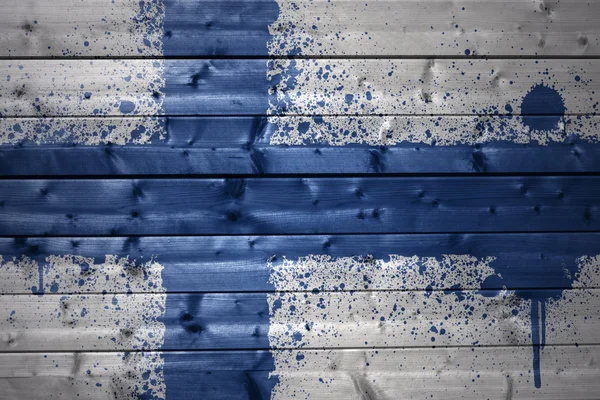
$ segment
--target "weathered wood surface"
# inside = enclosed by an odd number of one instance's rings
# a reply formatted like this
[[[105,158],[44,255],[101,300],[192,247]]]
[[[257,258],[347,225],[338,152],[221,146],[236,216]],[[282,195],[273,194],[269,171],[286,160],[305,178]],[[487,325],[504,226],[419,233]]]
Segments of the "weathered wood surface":
[[[170,0],[8,1],[0,14],[0,175],[0,345],[0,398],[178,399],[401,398],[597,398],[600,289],[600,247],[598,217],[598,120],[600,3],[580,0],[545,1],[337,0]],[[445,176],[465,172],[502,172],[513,176]],[[588,176],[548,175],[584,171]]]
[[[532,134],[526,126],[502,134],[500,128],[510,119],[496,116],[396,117],[364,116],[361,120],[366,128],[362,134],[354,137],[339,135],[339,144],[331,134],[339,129],[351,130],[357,119],[350,117],[333,117],[331,128],[313,124],[313,131],[292,138],[282,127],[310,125],[310,117],[131,117],[34,119],[0,118],[0,174],[7,176],[114,175],[165,175],[188,174],[209,175],[375,173],[449,173],[498,172],[523,173],[600,172],[600,157],[597,142],[599,127],[597,117],[566,117],[562,128],[550,134]],[[541,120],[554,118],[538,116],[530,118]]]
[[[569,286],[565,280],[565,268],[572,269],[581,256],[600,254],[600,235],[596,233],[546,233],[542,234],[470,234],[350,235],[177,237],[158,237],[114,238],[94,237],[0,239],[0,294],[32,294],[32,285],[39,291],[58,294],[87,293],[122,293],[126,290],[135,293],[164,293],[275,292],[275,287],[269,281],[272,270],[286,259],[295,260],[313,253],[334,258],[345,257],[367,260],[371,257],[388,261],[391,255],[429,257],[442,260],[446,254],[467,254],[477,258],[495,257],[491,266],[517,278],[510,281],[509,289],[539,289]],[[380,290],[425,290],[428,284],[421,281],[382,278],[375,269],[372,273],[370,288]],[[477,289],[480,285],[461,279],[436,282],[436,289]],[[144,275],[160,272],[162,288],[147,285]],[[311,273],[326,272],[332,267],[331,263],[321,262]],[[487,289],[501,289],[507,282],[488,282]],[[321,290],[335,290],[336,285],[323,280]],[[585,284],[586,288],[600,288],[592,281]],[[357,285],[353,290],[358,291],[369,290]],[[415,266],[423,265],[423,261],[415,260]],[[40,285],[40,265],[43,283]],[[53,289],[54,282],[60,283]]]
[[[57,295],[3,295],[0,351],[9,352],[19,351],[158,350],[255,349],[284,348],[320,349],[325,348],[375,348],[398,347],[531,345],[530,301],[525,299],[553,297],[551,291],[510,291],[500,294],[495,291],[446,291],[323,292],[300,294],[294,292],[269,295],[262,293],[195,294],[161,294]],[[565,289],[557,300],[548,304],[544,322],[546,326],[545,343],[549,345],[566,344],[597,344],[600,340],[600,291],[593,289]],[[284,305],[273,305],[277,300]]]
[[[454,2],[401,0],[393,1],[346,1],[226,0],[170,0],[147,2],[120,0],[107,4],[99,0],[80,2],[73,0],[54,1],[51,6],[42,0],[28,1],[9,0],[4,2],[0,25],[0,48],[4,57],[135,56],[171,55],[176,56],[285,55],[382,55],[428,56],[432,55],[559,56],[599,55],[599,31],[596,20],[600,7],[596,2],[577,0],[552,1],[498,0],[482,2],[463,0]]]
[[[7,71],[7,81],[0,86],[0,95],[5,101],[0,112],[0,171],[8,175],[227,174],[498,172],[597,172],[598,119],[592,115],[597,112],[598,70],[596,60],[270,60],[117,60],[36,60],[0,61]],[[222,115],[216,118],[157,117],[157,115]],[[268,114],[302,114],[307,116],[260,117]],[[231,114],[249,116],[231,118]]]
[[[268,399],[278,380],[281,399],[295,390],[313,394],[310,398],[337,399],[341,396],[349,398],[362,398],[367,393],[377,399],[422,398],[424,391],[435,398],[504,399],[514,396],[525,399],[594,399],[600,387],[597,379],[599,350],[597,346],[548,346],[543,353],[560,355],[560,359],[547,356],[548,362],[542,372],[547,384],[541,389],[533,389],[529,376],[529,349],[520,347],[421,349],[310,351],[326,362],[321,363],[313,362],[297,372],[289,368],[278,371],[278,377],[268,378],[273,367],[269,351],[221,351],[144,353],[146,357],[161,357],[168,366],[164,374],[167,396],[179,399],[195,398],[200,393],[212,399]],[[111,398],[110,393],[115,390],[125,396],[129,391],[118,391],[123,386],[132,386],[139,390],[140,376],[145,367],[144,358],[124,357],[122,353],[8,353],[0,354],[0,399],[26,398],[33,400],[46,399],[49,392],[57,399],[72,399],[78,395],[93,400]],[[289,352],[290,359],[295,359],[302,351]],[[367,359],[371,366],[364,365]]]
[[[596,114],[599,100],[593,95],[600,90],[600,63],[596,60],[520,60],[384,59],[302,59],[266,60],[256,59],[170,60],[134,60],[112,59],[105,60],[0,60],[0,69],[7,77],[0,85],[0,97],[3,101],[0,113],[3,117],[99,116],[138,115],[250,115],[281,114],[304,115],[432,115],[468,114],[473,115],[533,115]],[[555,125],[542,130],[554,130]]]
[[[0,180],[0,234],[4,236],[26,235],[84,235],[243,234],[388,233],[576,231],[598,231],[596,201],[600,196],[597,177],[557,176],[553,177],[419,177],[397,178],[262,178],[240,179],[40,180]]]
[[[593,399],[597,389],[597,378],[596,347],[584,346],[546,347],[547,362],[542,373],[547,385],[540,389],[534,389],[528,376],[529,364],[529,349],[516,347],[433,349],[329,350],[274,352],[285,357],[290,363],[282,362],[276,373],[279,383],[273,390],[272,398],[304,397],[310,394],[310,398],[328,399],[351,398],[393,399],[452,398],[477,399],[482,398],[499,399],[514,398]],[[173,363],[173,375],[178,374],[181,380],[173,378],[173,384],[198,376],[204,369],[202,361],[195,364],[200,357],[208,357],[203,353],[166,354],[166,360]],[[268,398],[260,393],[274,383],[265,380],[265,375],[252,375],[257,398]],[[187,385],[174,385],[173,395],[181,399],[195,394]],[[231,365],[237,367],[241,361],[247,365],[244,355],[236,352],[231,358],[238,357],[238,361],[231,361]],[[220,398],[220,390],[208,391],[210,386],[202,386],[215,398]],[[559,359],[550,359],[547,354],[561,354]],[[261,370],[255,362],[252,366],[252,371]],[[299,354],[305,357],[302,361],[296,361]],[[230,361],[228,356],[223,362]],[[299,368],[290,368],[297,364]]]

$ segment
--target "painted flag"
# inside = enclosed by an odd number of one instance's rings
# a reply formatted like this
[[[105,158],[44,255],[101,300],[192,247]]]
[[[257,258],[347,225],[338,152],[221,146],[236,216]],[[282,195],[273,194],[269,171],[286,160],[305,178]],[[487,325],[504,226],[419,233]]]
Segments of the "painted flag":
[[[85,174],[208,174],[424,172],[553,171],[558,152],[569,160],[567,170],[586,170],[579,157],[597,144],[598,62],[592,58],[559,58],[597,51],[597,5],[573,0],[577,5],[494,1],[487,4],[402,1],[402,13],[390,2],[254,0],[240,1],[137,0],[28,2],[10,0],[0,18],[0,142],[6,175]],[[572,243],[558,255],[546,259],[542,240],[523,263],[505,256],[518,241],[494,244],[485,253],[465,245],[459,248],[381,245],[370,239],[332,255],[327,246],[273,246],[259,255],[240,252],[241,241],[232,246],[181,238],[186,220],[168,226],[175,238],[159,237],[142,251],[137,233],[106,250],[103,241],[79,251],[79,240],[59,238],[40,248],[26,244],[25,234],[1,231],[3,237],[20,236],[3,244],[0,272],[2,355],[6,361],[0,370],[0,398],[45,398],[132,399],[237,398],[306,399],[332,398],[403,399],[470,397],[533,398],[595,396],[598,325],[600,250]],[[52,235],[96,235],[93,227],[77,225],[78,214],[67,213],[69,228],[57,223]],[[520,20],[527,14],[530,31],[548,33],[543,38],[504,21]],[[128,189],[132,205],[149,201],[134,184]],[[107,199],[121,186],[102,179]],[[339,150],[337,164],[315,160]],[[39,188],[41,201],[65,202]],[[496,15],[494,24],[476,19],[480,14]],[[168,202],[183,208],[180,190]],[[163,252],[160,247],[171,241],[185,244]],[[241,214],[230,210],[225,219],[236,223]],[[227,187],[233,204],[241,189]],[[303,148],[311,158],[287,156]],[[423,24],[432,14],[445,23]],[[358,148],[366,149],[367,158],[354,159]],[[244,248],[255,246],[254,239],[244,237]],[[232,135],[230,149],[218,148]],[[134,221],[141,215],[121,208]],[[380,209],[364,211],[376,220]],[[207,158],[192,156],[199,147]],[[583,219],[593,219],[588,206]],[[422,148],[435,156],[421,157]],[[241,233],[224,229],[217,234]]]

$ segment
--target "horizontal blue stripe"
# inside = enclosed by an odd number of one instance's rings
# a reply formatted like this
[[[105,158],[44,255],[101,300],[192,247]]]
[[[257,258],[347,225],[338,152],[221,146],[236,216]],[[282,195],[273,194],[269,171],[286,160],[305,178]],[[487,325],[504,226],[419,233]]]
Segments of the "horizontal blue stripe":
[[[0,145],[0,174],[7,176],[37,175],[42,176],[79,175],[154,175],[197,174],[217,175],[286,174],[379,173],[449,173],[508,172],[600,172],[600,146],[571,136],[561,143],[552,143],[546,146],[497,142],[474,145],[438,146],[410,143],[403,143],[391,146],[347,145],[342,147],[323,144],[298,146],[268,145],[275,128],[265,117],[162,117],[161,122],[167,137],[164,141],[154,137],[151,144],[79,146],[71,142],[40,145],[27,141],[14,145]]]
[[[334,257],[367,256],[384,259],[390,254],[427,257],[440,257],[444,254],[469,254],[479,258],[495,256],[494,267],[500,270],[508,270],[515,278],[508,282],[504,281],[490,282],[489,289],[500,289],[504,284],[510,289],[541,288],[553,288],[566,285],[560,281],[565,278],[565,269],[572,269],[577,258],[585,254],[591,255],[600,254],[600,233],[581,233],[547,234],[527,234],[375,235],[289,236],[159,237],[121,238],[0,238],[0,253],[7,259],[24,255],[42,264],[47,256],[55,254],[73,254],[103,260],[107,253],[144,262],[153,257],[165,267],[162,273],[164,287],[167,292],[251,292],[272,290],[272,286],[268,283],[270,271],[267,264],[271,257],[284,255],[291,259],[313,254],[325,254]]]
[[[272,357],[269,351],[227,351],[225,352],[170,352],[162,354],[165,361],[164,373],[168,400],[198,399],[203,398],[214,400],[254,400],[269,399],[272,389],[277,382],[277,377],[269,377],[269,373],[274,370]]]
[[[220,0],[200,1],[164,0],[165,5],[163,51],[166,56],[179,56],[200,55],[204,56],[251,55],[267,55],[267,43],[271,37],[267,27],[276,20],[280,10],[275,0],[248,0],[224,1]]]
[[[0,180],[0,236],[37,235],[60,236],[69,235],[262,234],[405,233],[579,231],[592,231],[600,229],[600,223],[595,205],[600,195],[600,177],[555,176],[551,177],[425,177],[389,178],[294,178],[127,180]]]

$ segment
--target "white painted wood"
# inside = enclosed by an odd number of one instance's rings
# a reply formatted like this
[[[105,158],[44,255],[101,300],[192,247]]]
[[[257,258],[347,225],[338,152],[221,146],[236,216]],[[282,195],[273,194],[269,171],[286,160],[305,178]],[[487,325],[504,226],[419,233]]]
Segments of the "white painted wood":
[[[455,116],[451,115],[435,116],[390,116],[367,115],[363,116],[322,116],[316,124],[312,116],[280,117],[269,117],[269,121],[277,127],[269,140],[270,145],[287,145],[294,146],[310,144],[324,144],[334,146],[342,146],[350,144],[360,144],[374,146],[391,146],[409,143],[442,146],[451,146],[463,144],[472,145],[503,141],[522,144],[546,145],[563,142],[568,136],[565,129],[565,123],[561,120],[550,130],[533,130],[524,124],[521,117],[508,118],[501,116]],[[576,119],[572,126],[578,130],[569,132],[584,140],[594,143],[599,141],[598,132],[582,127],[583,123]]]
[[[523,104],[525,98],[535,86],[542,88],[532,94],[531,100],[547,101],[546,111],[557,102],[561,102],[567,114],[595,114],[598,108],[598,98],[595,94],[600,88],[600,63],[593,60],[461,60],[439,59],[435,60],[399,59],[299,59],[295,60],[273,60],[270,64],[268,75],[273,82],[270,112],[305,115],[336,115],[403,114],[416,115],[463,114],[511,114],[518,115],[529,112]]]
[[[371,350],[346,350],[272,351],[279,383],[275,388],[272,399],[288,399],[295,394],[297,398],[326,399],[421,399],[425,398],[442,399],[462,398],[471,400],[486,399],[596,399],[600,388],[598,364],[600,353],[598,346],[561,346],[545,348],[542,355],[546,361],[542,366],[543,388],[533,388],[531,369],[531,350],[526,347],[387,349]],[[77,396],[93,400],[113,398],[111,391],[116,390],[124,400],[139,394],[140,383],[148,383],[141,376],[154,362],[164,363],[161,353],[146,353],[142,356],[137,353],[81,353],[0,353],[0,400],[19,399],[44,400],[50,397],[56,399],[71,399]],[[225,368],[236,372],[236,366],[215,366],[219,353],[198,352],[179,362],[178,370],[209,371]],[[169,399],[169,387],[164,387],[162,372],[151,377],[160,379],[160,385],[153,386],[159,397]],[[197,381],[186,375],[183,379],[190,385]],[[239,352],[239,359],[246,357],[247,352]],[[246,393],[240,393],[240,398],[245,398]],[[213,374],[214,380],[218,381],[217,374]]]
[[[139,294],[73,295],[45,294],[41,295],[0,295],[0,351],[58,351],[123,350],[159,349],[163,342],[165,327],[159,320],[165,310],[166,294]]]
[[[0,354],[0,399],[6,400],[23,399],[34,400],[51,399],[72,399],[81,398],[93,400],[122,399],[139,399],[141,395],[149,391],[158,396],[153,398],[165,399],[165,387],[163,373],[164,361],[160,353],[83,353],[16,353]]]
[[[542,352],[542,388],[534,388],[531,367],[531,349],[526,347],[405,349],[353,350],[323,350],[280,352],[273,351],[279,383],[273,391],[272,399],[308,398],[315,399],[480,399],[597,399],[600,388],[598,361],[600,353],[597,346],[563,346],[559,347],[546,347]]]
[[[594,115],[568,116],[560,119],[554,128],[543,130],[532,129],[523,123],[523,118],[516,116],[511,117],[482,115],[476,116],[454,116],[450,115],[428,116],[386,116],[367,115],[363,116],[322,116],[319,123],[315,123],[313,117],[307,116],[281,117],[269,117],[269,122],[277,127],[269,139],[270,145],[288,145],[325,144],[335,146],[343,146],[349,144],[356,144],[393,146],[404,143],[426,144],[440,146],[450,146],[464,144],[471,145],[505,141],[522,144],[548,145],[563,142],[569,138],[575,138],[591,143],[598,143],[600,139],[600,118]],[[539,115],[540,126],[544,120],[553,119]]]
[[[345,292],[254,294],[233,296],[213,294],[202,297],[202,312],[198,317],[205,321],[209,332],[217,332],[223,343],[211,342],[210,336],[198,345],[221,348],[225,342],[239,346],[255,343],[251,333],[260,323],[260,330],[268,329],[270,346],[276,348],[353,348],[387,347],[499,345],[528,345],[532,342],[531,302],[510,291],[501,291],[490,298],[472,290],[456,293],[414,291],[410,292],[383,291],[379,292]],[[66,351],[159,349],[162,345],[166,326],[159,319],[164,314],[166,294],[108,295],[46,295],[41,296],[31,295],[3,295],[0,299],[0,351]],[[564,290],[562,298],[546,303],[546,340],[547,344],[591,344],[600,342],[600,291],[591,289]],[[257,322],[256,308],[232,310],[233,299],[258,304],[269,301],[271,317],[269,321]],[[181,311],[170,309],[171,315],[188,312],[186,298],[180,294]],[[167,327],[183,335],[193,335],[174,323]],[[275,306],[278,300],[283,304],[279,307]]]
[[[273,146],[286,145],[324,144],[334,146],[343,146],[349,144],[361,144],[375,146],[391,146],[408,143],[448,146],[463,144],[472,145],[505,141],[522,144],[546,145],[563,142],[571,136],[592,143],[600,142],[600,118],[593,116],[569,116],[564,118],[554,130],[530,130],[519,117],[513,117],[514,121],[506,117],[490,116],[390,116],[367,115],[362,117],[346,116],[324,116],[322,124],[315,124],[312,116],[268,117],[268,121],[276,127],[265,142]],[[46,145],[71,143],[83,145],[97,145],[106,144],[121,145],[166,144],[167,134],[163,122],[157,117],[139,117],[131,118],[115,117],[95,118],[91,117],[67,118],[16,118],[0,118],[0,144],[18,144],[24,142]],[[247,134],[247,132],[228,131],[217,144],[223,146],[230,145],[229,141]],[[308,129],[300,131],[297,127],[308,125]],[[351,132],[354,134],[340,134],[344,132]]]
[[[63,144],[93,145],[110,144],[118,145],[137,144],[149,144],[163,141],[166,137],[166,131],[163,124],[157,117],[149,116],[145,117],[125,118],[114,117],[96,118],[92,117],[66,118],[0,118],[0,145],[17,144],[24,142],[30,142],[40,145]]]
[[[161,274],[164,267],[153,259],[146,260],[142,257],[136,259],[107,255],[102,259],[97,259],[76,255],[49,255],[42,261],[37,261],[25,256],[8,258],[0,255],[0,294],[57,293],[61,294],[84,293],[164,293]]]
[[[123,116],[142,115],[151,116],[159,113],[162,105],[162,99],[164,60],[81,60],[38,60],[0,61],[1,78],[0,82],[0,116],[24,116],[39,117],[62,116]],[[106,130],[110,121],[99,125]]]
[[[369,292],[280,293],[268,296],[272,314],[269,329],[269,342],[273,348],[326,348],[383,347],[500,345],[526,345],[532,342],[531,301],[520,297],[518,292],[502,291],[489,297],[483,293],[467,291],[457,293],[412,291],[406,292],[383,291]],[[583,343],[592,344],[600,342],[600,291],[591,289],[565,290],[560,299],[547,301],[545,322],[547,344]]]
[[[544,0],[489,0],[484,2],[465,0],[451,2],[440,0],[370,0],[317,1],[263,0],[277,2],[279,12],[275,21],[266,20],[263,15],[254,15],[261,7],[250,8],[243,14],[249,18],[264,20],[264,29],[271,33],[272,39],[264,45],[264,54],[279,55],[297,54],[312,55],[459,55],[471,54],[490,55],[599,55],[599,30],[596,20],[600,7],[597,2],[581,0],[548,1]],[[108,3],[101,0],[57,0],[50,3],[42,0],[4,0],[0,19],[0,48],[3,56],[149,56],[162,54],[164,31],[163,18],[165,13],[173,13],[172,20],[185,22],[184,26],[168,26],[180,32],[170,41],[201,40],[205,21],[211,21],[225,38],[256,34],[252,28],[213,16],[228,15],[222,4],[235,2],[200,0],[202,13],[192,18],[185,12],[189,9],[197,10],[197,0],[177,0],[166,4],[161,0],[141,3],[136,0],[118,0]],[[195,55],[202,55],[221,43],[209,43],[205,46],[191,46]],[[232,42],[225,50],[228,54],[245,55],[245,49]],[[175,47],[186,49],[191,45],[176,42]]]
[[[600,5],[597,1],[575,0],[550,1],[544,0],[463,0],[455,1],[433,0],[340,0],[336,1],[320,0],[277,0],[280,10],[278,18],[269,28],[273,37],[269,44],[269,53],[280,55],[294,54],[315,55],[419,55],[567,55],[598,54],[600,42],[600,27],[596,21],[600,11]]]
[[[266,68],[261,60],[247,60],[243,72],[238,71],[239,62],[220,63],[200,88],[190,87],[190,74],[196,71],[192,62],[145,60],[42,60],[0,61],[0,69],[7,77],[0,82],[1,113],[4,117],[145,115],[168,114],[202,114],[239,112],[254,114],[261,109],[269,94],[270,106],[263,109],[267,114],[331,115],[406,114],[412,115],[465,114],[525,114],[541,111],[528,109],[526,99],[536,102],[545,102],[554,113],[581,114],[595,114],[598,107],[597,93],[600,88],[600,63],[593,60],[407,60],[391,59],[301,60],[272,60]],[[170,108],[163,110],[162,93],[165,84],[163,73],[166,64]],[[273,86],[267,90],[267,82],[249,82],[248,77],[262,74],[263,69]],[[239,98],[246,101],[232,102],[231,93],[234,89]]]
[[[55,1],[35,0],[3,0],[0,15],[0,56],[31,56],[35,57],[64,56],[88,57],[93,56],[156,56],[162,54],[163,25],[164,7],[162,0],[141,2],[137,0],[59,0]]]

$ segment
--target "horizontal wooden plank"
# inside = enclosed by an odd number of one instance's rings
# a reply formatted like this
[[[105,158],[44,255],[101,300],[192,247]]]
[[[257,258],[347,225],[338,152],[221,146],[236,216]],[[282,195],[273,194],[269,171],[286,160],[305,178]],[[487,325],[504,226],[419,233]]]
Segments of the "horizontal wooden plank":
[[[0,116],[32,116],[37,117],[60,116],[144,115],[153,116],[161,111],[161,92],[164,86],[164,62],[160,60],[124,60],[120,59],[90,60],[79,59],[66,61],[52,60],[0,60],[0,70],[3,76],[0,92],[1,103]],[[100,124],[99,128],[109,131],[109,126]]]
[[[391,115],[490,115],[501,114],[519,116],[551,115],[556,117],[543,124],[536,124],[539,120],[518,117],[505,120],[506,131],[527,129],[544,133],[560,131],[564,114],[596,114],[599,102],[594,94],[600,90],[600,60],[526,60],[378,59],[242,59],[92,60],[73,60],[0,60],[0,71],[7,76],[0,85],[0,97],[3,101],[0,116],[7,117],[88,116],[175,115],[376,115],[380,114]],[[287,126],[286,131],[293,133],[303,129],[299,126]],[[315,124],[334,124],[333,120],[326,119],[311,122]]]
[[[596,289],[569,289],[565,290],[469,291],[427,291],[297,292],[206,294],[56,295],[3,295],[0,300],[3,308],[1,325],[3,334],[0,351],[157,350],[294,348],[298,349],[398,347],[524,345],[539,343],[539,329],[531,322],[540,323],[535,313],[539,306],[538,301],[544,300],[543,335],[542,344],[595,344],[600,340],[598,311],[600,306],[600,291]]]
[[[403,116],[393,117],[366,116],[360,117],[330,117],[334,124],[310,124],[315,120],[310,117],[161,117],[51,118],[0,118],[0,174],[7,176],[116,175],[209,174],[265,174],[398,173],[497,172],[600,172],[600,158],[598,142],[598,118],[590,116],[564,118],[564,126],[555,132],[531,131],[525,126],[512,130],[504,125],[514,117],[484,116],[447,116],[443,117]],[[306,131],[289,132],[290,125],[308,127]],[[537,116],[531,120],[553,119],[553,117]]]
[[[138,146],[182,148],[244,148],[286,146],[290,147],[303,146],[342,147],[352,145],[398,147],[404,145],[412,148],[416,145],[447,147],[465,145],[483,145],[495,142],[546,146],[565,142],[569,138],[577,138],[586,143],[599,143],[598,116],[567,116],[562,119],[560,127],[554,131],[532,131],[525,124],[512,130],[506,128],[514,116],[392,116],[366,115],[361,117],[341,116],[326,117],[286,116],[267,116],[178,117],[174,116],[138,117],[128,117],[30,118],[8,117],[0,119],[0,144],[9,149],[10,145],[21,148],[68,147],[101,145],[124,146]],[[554,116],[530,116],[531,120],[538,126],[551,125]],[[307,130],[295,131],[290,127],[305,126]],[[335,127],[345,127],[337,132]]]
[[[2,317],[2,342],[0,351],[56,351],[67,350],[78,351],[159,349],[163,342],[165,325],[158,320],[164,314],[166,297],[164,294],[96,295],[73,295],[33,294],[31,295],[3,295],[0,299],[3,308]]]
[[[0,180],[0,236],[27,235],[113,235],[208,234],[257,234],[451,232],[475,232],[588,231],[599,230],[595,201],[600,195],[597,177],[556,176],[552,177],[418,177],[396,178],[295,178],[127,180]]]
[[[588,12],[597,15],[600,9],[597,3],[579,1],[553,2],[512,0],[479,2],[470,0],[449,3],[441,0],[425,1],[406,0],[369,1],[349,0],[332,3],[326,0],[292,2],[285,0],[277,0],[280,8],[277,21],[269,28],[274,37],[269,44],[270,54],[345,55],[500,55],[585,54],[594,41],[598,45],[598,29]]]
[[[311,351],[272,352],[276,367],[274,374],[278,379],[271,395],[272,399],[283,399],[295,396],[321,399],[360,398],[394,399],[451,398],[477,399],[482,398],[505,399],[514,396],[527,399],[544,398],[594,398],[589,395],[595,392],[596,383],[593,376],[597,374],[597,364],[589,361],[595,359],[596,348],[584,346],[576,347],[547,347],[543,352],[544,363],[542,372],[543,387],[537,390],[532,383],[530,355],[526,348],[510,348],[406,349]],[[197,353],[178,353],[167,356],[166,376],[179,374],[180,380],[173,379],[173,383],[183,382],[186,377],[190,378],[202,370],[202,362],[199,368],[192,365],[198,357]],[[191,395],[193,389],[186,385],[178,385],[171,393],[182,396]],[[257,387],[262,388],[273,383],[256,379]]]
[[[87,0],[83,2],[75,0],[60,0],[50,3],[40,0],[21,1],[17,0],[4,0],[3,5],[3,12],[0,18],[0,57],[75,57],[120,56],[158,56],[163,54],[162,45],[164,34],[163,22],[164,18],[164,6],[162,1],[141,2],[133,0],[118,0],[107,3],[101,0]]]
[[[120,0],[107,5],[99,0],[80,2],[73,0],[54,1],[51,7],[41,0],[22,2],[11,0],[6,2],[0,21],[0,47],[2,56],[154,56],[163,54],[169,56],[278,55],[459,55],[527,55],[599,55],[599,32],[595,19],[600,9],[596,3],[582,0],[570,0],[552,3],[520,0],[479,2],[467,0],[453,2],[435,1],[394,0],[365,2],[349,0],[332,3],[327,1],[251,0],[168,0],[140,3],[133,0]]]
[[[530,368],[530,352],[525,348],[513,347],[486,348],[357,350],[272,352],[262,351],[218,351],[196,352],[132,353],[123,358],[123,353],[0,353],[0,399],[25,398],[39,400],[48,398],[70,399],[78,396],[94,400],[107,399],[115,390],[123,396],[136,396],[146,392],[141,386],[149,380],[141,375],[151,369],[146,360],[156,360],[162,367],[156,377],[160,382],[151,388],[150,393],[168,398],[193,398],[200,392],[214,399],[284,399],[297,392],[317,399],[360,398],[367,393],[373,398],[455,398],[475,399],[484,398],[503,399],[515,396],[525,399],[592,399],[600,388],[597,377],[598,346],[548,347],[544,348],[543,388],[535,389]],[[294,360],[299,354],[305,357],[301,365],[291,368],[282,362],[275,372],[272,358]],[[270,372],[277,374],[269,379]]]
[[[590,145],[575,139],[558,145],[545,147],[504,144],[490,144],[470,146],[434,147],[426,145],[385,147],[320,147],[250,146],[250,151],[246,147],[209,149],[192,145],[187,148],[175,148],[167,146],[135,146],[53,147],[28,148],[14,147],[0,149],[0,174],[9,177],[30,176],[116,176],[199,175],[324,174],[381,174],[414,173],[555,173],[600,172],[600,150],[597,145]]]
[[[361,268],[351,269],[349,262],[347,272],[336,270],[337,274],[345,276],[348,290],[424,290],[430,285],[436,289],[479,289],[482,284],[467,276],[442,279],[431,273],[428,281],[408,267],[402,279],[381,276],[389,266],[401,267],[402,261],[365,268],[369,264],[359,261],[372,259],[392,262],[390,254],[416,259],[414,265],[419,268],[427,266],[426,257],[442,261],[449,254],[468,255],[476,260],[485,260],[493,256],[493,261],[467,263],[457,270],[475,273],[468,268],[486,265],[504,276],[504,280],[487,280],[485,287],[489,289],[526,289],[572,287],[575,275],[583,273],[588,279],[578,287],[600,288],[592,264],[588,265],[580,258],[600,254],[600,233],[540,234],[365,235],[303,236],[224,236],[220,237],[54,238],[0,239],[0,294],[56,293],[60,294],[85,293],[238,292],[274,292],[276,287],[270,280],[272,272],[291,262],[297,276],[309,273],[321,283],[317,286],[321,291],[340,290],[339,279],[324,279],[323,275],[334,270],[336,259],[353,258]],[[287,289],[310,291],[312,287],[300,287],[309,280],[305,278],[295,280],[295,286]],[[310,260],[309,254],[324,257],[321,263],[304,263],[302,259]],[[415,274],[421,279],[405,279]],[[482,267],[477,276],[484,279]],[[350,287],[350,281],[360,282]],[[366,274],[370,283],[363,282]]]

